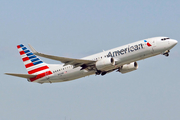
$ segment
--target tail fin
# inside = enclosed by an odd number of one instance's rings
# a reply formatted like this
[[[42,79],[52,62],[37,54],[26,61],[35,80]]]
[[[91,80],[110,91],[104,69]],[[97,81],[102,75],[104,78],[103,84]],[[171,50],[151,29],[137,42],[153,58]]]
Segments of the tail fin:
[[[28,74],[38,75],[36,77],[32,78],[29,79],[32,81],[33,81],[43,77],[47,75],[53,74],[52,73],[49,68],[48,65],[41,60],[29,50],[22,44],[18,45],[17,46],[18,50],[20,54],[24,64],[28,72]]]

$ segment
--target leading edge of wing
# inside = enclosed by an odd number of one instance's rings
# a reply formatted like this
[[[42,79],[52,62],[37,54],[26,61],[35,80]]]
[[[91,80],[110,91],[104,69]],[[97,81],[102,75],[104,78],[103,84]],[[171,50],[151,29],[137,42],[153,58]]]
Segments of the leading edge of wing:
[[[91,65],[89,64],[93,64],[97,61],[90,60],[78,59],[70,58],[62,57],[51,55],[49,55],[37,52],[30,44],[28,44],[32,52],[36,55],[50,59],[59,61],[63,63],[65,63],[65,65],[66,65],[70,64],[68,65],[80,66],[84,64]]]
[[[23,74],[11,73],[4,73],[7,75],[16,76],[17,77],[28,78],[32,78],[37,76],[38,75],[27,74]]]

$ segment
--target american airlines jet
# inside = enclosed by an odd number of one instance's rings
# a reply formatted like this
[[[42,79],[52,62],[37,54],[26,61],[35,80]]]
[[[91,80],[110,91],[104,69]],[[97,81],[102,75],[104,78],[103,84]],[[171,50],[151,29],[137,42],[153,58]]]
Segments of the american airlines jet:
[[[17,47],[21,57],[28,72],[28,74],[6,73],[5,74],[14,76],[19,77],[26,78],[29,82],[44,83],[48,83],[63,82],[72,80],[91,75],[95,74],[96,75],[102,75],[102,76],[106,74],[116,70],[118,72],[125,73],[137,70],[138,66],[137,61],[154,56],[161,54],[167,56],[169,56],[170,49],[172,49],[178,42],[178,41],[171,39],[167,37],[153,37],[155,38],[150,38],[142,40],[109,50],[79,59],[61,57],[50,55],[45,54],[37,52],[30,44],[29,46],[31,50],[31,51],[26,48],[23,44],[18,45]],[[44,62],[39,58],[36,56],[39,56],[62,62],[64,64],[48,64]]]

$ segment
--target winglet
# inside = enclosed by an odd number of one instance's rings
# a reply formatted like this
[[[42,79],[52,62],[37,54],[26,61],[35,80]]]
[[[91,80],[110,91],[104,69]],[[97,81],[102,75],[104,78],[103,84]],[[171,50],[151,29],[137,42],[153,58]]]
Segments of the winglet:
[[[39,53],[29,44],[28,44],[30,48],[33,53]]]

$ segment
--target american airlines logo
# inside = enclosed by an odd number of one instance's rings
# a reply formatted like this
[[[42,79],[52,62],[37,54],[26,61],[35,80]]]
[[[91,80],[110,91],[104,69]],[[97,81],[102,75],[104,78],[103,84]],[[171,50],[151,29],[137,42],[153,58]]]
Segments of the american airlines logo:
[[[109,52],[107,56],[108,57],[113,57],[126,54],[127,53],[133,52],[138,50],[143,49],[143,44],[142,43],[137,45],[131,46],[129,46],[123,49],[112,52]]]
[[[148,42],[146,41],[148,40],[144,40],[144,41],[147,45],[148,47],[153,46]]]

